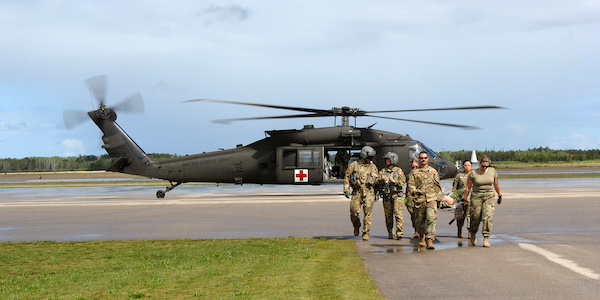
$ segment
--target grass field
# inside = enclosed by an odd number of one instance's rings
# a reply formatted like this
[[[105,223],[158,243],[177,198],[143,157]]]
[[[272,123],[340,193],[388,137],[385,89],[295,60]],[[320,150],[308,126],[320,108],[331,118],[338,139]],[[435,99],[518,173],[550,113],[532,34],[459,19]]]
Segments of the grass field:
[[[0,243],[0,249],[0,299],[232,299],[382,299],[365,270],[357,251],[355,241],[287,238],[283,239],[140,241],[66,243],[42,242],[38,243]]]

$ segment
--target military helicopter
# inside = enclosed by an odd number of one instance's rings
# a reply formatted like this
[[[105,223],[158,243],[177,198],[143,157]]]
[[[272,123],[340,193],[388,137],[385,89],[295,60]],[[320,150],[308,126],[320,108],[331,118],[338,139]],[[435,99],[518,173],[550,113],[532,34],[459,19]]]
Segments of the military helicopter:
[[[113,163],[106,171],[117,172],[167,180],[170,185],[156,192],[157,198],[164,198],[167,193],[181,184],[192,182],[280,184],[320,184],[330,182],[340,182],[344,175],[344,169],[350,161],[357,158],[361,148],[367,145],[373,147],[378,154],[374,161],[379,168],[384,166],[383,153],[394,152],[399,156],[398,165],[407,175],[410,171],[410,161],[416,159],[421,150],[429,153],[430,163],[439,173],[441,178],[453,178],[457,172],[457,168],[451,163],[442,159],[432,150],[410,136],[373,129],[373,125],[366,127],[356,127],[349,124],[349,117],[369,117],[467,129],[476,129],[470,126],[405,119],[374,115],[380,113],[415,112],[451,110],[493,109],[502,108],[495,106],[480,106],[403,110],[369,111],[343,106],[325,110],[308,108],[208,99],[194,99],[183,102],[213,102],[225,104],[242,105],[303,112],[304,114],[218,120],[215,122],[224,123],[236,121],[275,119],[328,117],[341,118],[341,124],[332,127],[316,128],[312,125],[306,125],[301,129],[271,130],[265,132],[267,137],[245,146],[239,145],[235,148],[155,161],[151,160],[126,132],[116,123],[118,110],[125,112],[139,112],[144,110],[143,101],[139,93],[128,98],[117,105],[110,107],[105,104],[106,84],[106,76],[102,75],[88,78],[85,82],[98,103],[98,109],[86,113],[102,132],[103,147],[113,159]],[[69,129],[82,122],[84,113],[75,111],[64,111],[65,127]],[[341,157],[335,165],[331,161],[333,156]]]

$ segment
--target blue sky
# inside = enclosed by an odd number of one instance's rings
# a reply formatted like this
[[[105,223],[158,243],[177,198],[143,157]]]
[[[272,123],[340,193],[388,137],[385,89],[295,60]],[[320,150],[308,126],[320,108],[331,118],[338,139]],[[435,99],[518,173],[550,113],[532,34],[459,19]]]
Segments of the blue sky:
[[[119,114],[118,122],[147,153],[190,154],[247,144],[264,137],[265,130],[301,128],[308,123],[318,127],[334,125],[331,118],[238,122],[227,125],[211,123],[213,119],[267,116],[292,112],[209,103],[182,103],[186,99],[209,98],[326,109],[342,106],[357,107],[367,111],[481,105],[505,106],[507,110],[412,113],[392,114],[387,116],[479,126],[481,130],[464,130],[388,120],[358,118],[357,126],[368,126],[376,122],[375,128],[409,135],[436,150],[517,150],[543,146],[558,149],[600,149],[600,28],[600,1],[294,1],[124,1],[0,1],[0,158],[102,154],[100,133],[91,120],[72,130],[64,129],[62,113],[65,109],[90,110],[96,108],[83,81],[95,75],[108,74],[108,104],[115,104],[138,90],[145,99],[145,114]]]

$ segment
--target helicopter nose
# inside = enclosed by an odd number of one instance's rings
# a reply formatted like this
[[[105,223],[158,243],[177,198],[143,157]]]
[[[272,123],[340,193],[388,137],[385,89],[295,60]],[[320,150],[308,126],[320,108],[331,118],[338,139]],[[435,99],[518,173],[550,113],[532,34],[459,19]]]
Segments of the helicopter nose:
[[[433,167],[438,171],[440,178],[441,179],[454,178],[458,172],[458,169],[452,164],[447,161],[439,159],[441,160],[435,160]]]

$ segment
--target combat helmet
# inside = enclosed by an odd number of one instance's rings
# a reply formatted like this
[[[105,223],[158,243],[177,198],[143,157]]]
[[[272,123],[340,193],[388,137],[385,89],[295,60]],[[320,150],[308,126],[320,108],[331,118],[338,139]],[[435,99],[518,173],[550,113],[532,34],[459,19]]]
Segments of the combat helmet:
[[[368,157],[374,157],[376,154],[376,152],[372,147],[368,146],[364,146],[361,150],[360,154],[360,158],[362,159],[366,159]]]
[[[398,160],[398,155],[396,153],[392,152],[387,152],[383,157],[384,159],[388,159],[389,158],[392,164],[395,165],[397,164]]]

